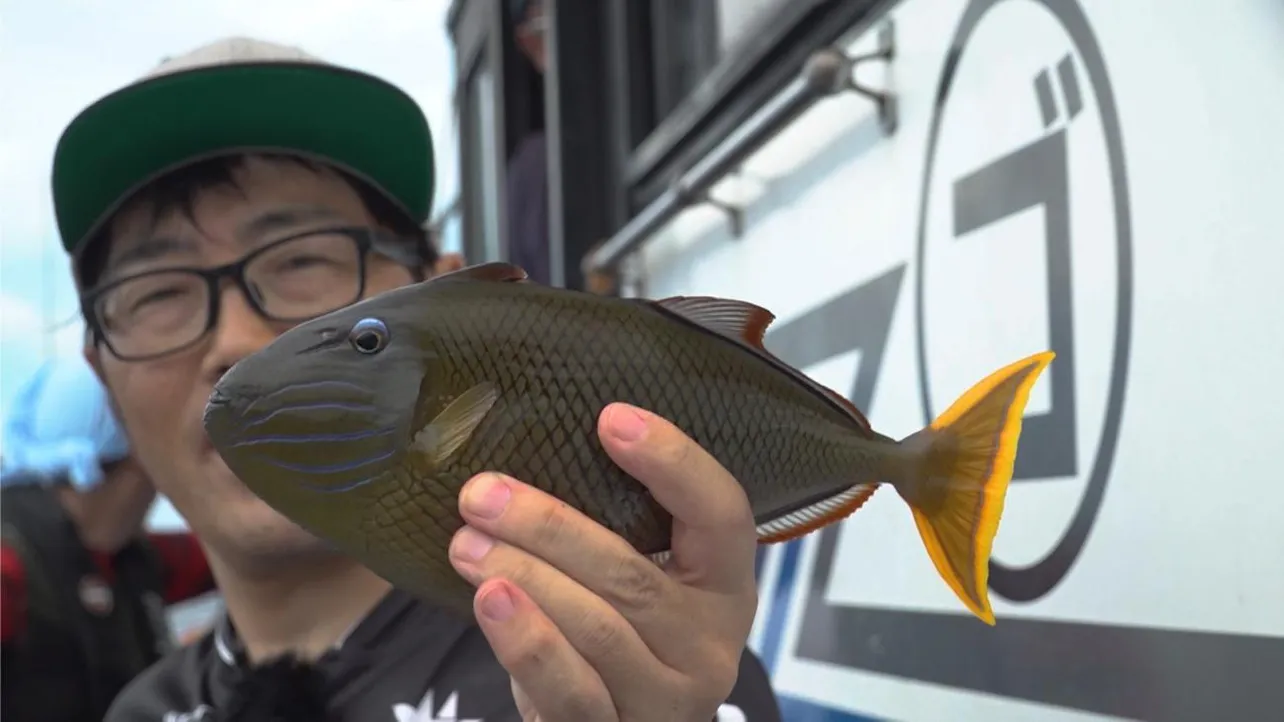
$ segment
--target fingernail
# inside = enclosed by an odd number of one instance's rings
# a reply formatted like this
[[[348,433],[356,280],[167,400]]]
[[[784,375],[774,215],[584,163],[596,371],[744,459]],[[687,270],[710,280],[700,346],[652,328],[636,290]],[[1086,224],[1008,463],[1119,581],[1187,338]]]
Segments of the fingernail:
[[[483,596],[481,602],[481,610],[484,615],[496,622],[503,622],[510,618],[515,610],[515,605],[511,594],[504,584],[500,584]]]
[[[611,425],[613,434],[621,440],[630,442],[640,440],[648,428],[646,420],[637,410],[630,407],[625,407],[614,413]]]
[[[490,551],[494,544],[494,539],[470,527],[463,527],[455,537],[453,547],[454,556],[464,561],[475,562],[481,559]]]
[[[511,495],[511,491],[508,485],[496,475],[489,474],[475,480],[465,491],[461,502],[465,511],[485,519],[493,519],[498,517],[503,511]]]

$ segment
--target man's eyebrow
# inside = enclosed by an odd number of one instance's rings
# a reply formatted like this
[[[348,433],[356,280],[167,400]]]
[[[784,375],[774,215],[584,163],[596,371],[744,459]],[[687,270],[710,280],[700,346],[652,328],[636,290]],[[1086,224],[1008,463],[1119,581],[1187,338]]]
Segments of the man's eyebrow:
[[[300,205],[275,209],[259,215],[242,224],[238,229],[237,236],[243,241],[248,242],[271,232],[298,227],[302,224],[319,220],[337,220],[343,217],[331,208],[321,205]],[[150,236],[132,245],[115,257],[110,259],[104,271],[110,272],[122,266],[151,261],[175,253],[190,253],[196,250],[196,244],[191,241],[169,236]]]
[[[191,242],[172,237],[160,236],[154,236],[145,239],[131,246],[110,260],[106,270],[110,271],[119,267],[153,260],[177,252],[190,252],[196,249]]]
[[[294,228],[306,223],[319,220],[337,220],[343,217],[332,208],[321,205],[299,205],[270,210],[257,216],[242,224],[237,230],[237,237],[244,241],[256,239],[270,232]]]

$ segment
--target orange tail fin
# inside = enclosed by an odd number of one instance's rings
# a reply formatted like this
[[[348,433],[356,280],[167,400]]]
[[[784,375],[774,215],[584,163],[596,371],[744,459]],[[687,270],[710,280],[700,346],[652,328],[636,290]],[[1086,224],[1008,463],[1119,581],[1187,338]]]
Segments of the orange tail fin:
[[[996,624],[988,595],[989,559],[1013,469],[1024,412],[1031,388],[1056,355],[1050,351],[1036,354],[996,371],[972,387],[925,428],[902,441],[905,446],[921,451],[923,462],[918,477],[896,487],[911,508],[919,533],[937,570],[967,608],[989,625]]]

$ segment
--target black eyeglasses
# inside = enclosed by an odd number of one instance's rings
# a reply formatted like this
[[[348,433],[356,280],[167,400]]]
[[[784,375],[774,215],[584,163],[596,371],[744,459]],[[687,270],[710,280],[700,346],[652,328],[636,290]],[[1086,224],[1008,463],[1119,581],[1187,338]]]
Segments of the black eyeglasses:
[[[119,360],[140,361],[176,353],[199,341],[218,324],[220,285],[225,277],[233,280],[256,313],[269,320],[284,323],[298,323],[360,301],[365,292],[368,256],[371,250],[416,271],[427,261],[420,250],[408,239],[387,236],[367,228],[346,227],[312,231],[286,237],[257,249],[234,262],[213,268],[173,267],[148,271],[108,282],[82,296],[81,305],[90,330]]]

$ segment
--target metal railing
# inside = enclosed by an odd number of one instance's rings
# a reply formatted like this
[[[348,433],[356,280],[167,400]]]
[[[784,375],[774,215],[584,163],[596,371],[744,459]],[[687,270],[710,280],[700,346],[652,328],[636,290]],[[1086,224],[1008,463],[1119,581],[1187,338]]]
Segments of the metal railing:
[[[854,79],[855,66],[870,60],[890,61],[894,56],[893,25],[887,20],[879,30],[877,49],[867,54],[850,56],[835,48],[824,48],[810,56],[797,78],[702,159],[677,178],[669,188],[634,217],[611,238],[584,257],[582,267],[585,273],[603,272],[614,267],[635,251],[653,234],[679,213],[694,203],[709,203],[725,211],[731,219],[735,236],[741,234],[741,210],[710,198],[709,189],[820,100],[845,92],[856,92],[877,103],[880,124],[886,134],[894,133],[898,121],[894,93],[867,88]]]

